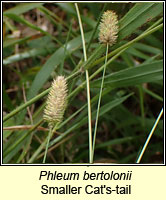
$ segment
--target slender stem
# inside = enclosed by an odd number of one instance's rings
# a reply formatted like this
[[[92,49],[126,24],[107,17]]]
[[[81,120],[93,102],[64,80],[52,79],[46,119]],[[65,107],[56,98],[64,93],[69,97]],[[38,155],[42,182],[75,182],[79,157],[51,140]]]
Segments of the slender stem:
[[[155,98],[160,101],[163,102],[163,97],[162,97],[155,93],[144,87],[142,88],[143,90],[144,91],[148,94],[154,98]]]
[[[15,126],[3,127],[3,130],[15,130],[13,131],[18,130],[25,130],[33,128],[33,125],[17,125]],[[36,128],[36,130],[45,131],[49,130],[48,129],[40,126]]]
[[[153,24],[151,24],[153,25],[149,27],[145,32],[150,30],[154,27],[158,25],[163,21],[163,17],[160,18],[160,19]]]
[[[56,132],[56,131],[59,127],[59,122],[58,122],[54,125],[56,126],[51,126],[49,129],[48,138],[47,136],[47,142],[45,150],[44,158],[43,159],[43,163],[45,163],[48,150],[51,137],[52,137],[54,132]],[[43,142],[45,145],[46,141]],[[39,151],[38,153],[40,153]]]
[[[47,142],[47,137],[39,147],[28,161],[27,163],[32,163],[37,156],[42,150],[43,148],[44,150],[44,146],[45,146]]]
[[[109,46],[107,42],[106,52],[105,63],[105,65],[103,71],[103,73],[101,85],[99,97],[98,102],[97,112],[96,116],[95,127],[93,137],[93,147],[92,151],[93,149],[92,161],[93,163],[94,154],[95,146],[96,136],[97,130],[98,120],[99,116],[100,108],[102,93],[104,82],[105,73],[107,64],[108,47]]]
[[[145,143],[137,160],[136,163],[140,163],[140,162],[145,151],[152,136],[156,128],[163,113],[163,108],[162,108],[154,124],[150,133],[149,134],[148,138],[147,138]]]
[[[89,162],[92,163],[92,134],[91,119],[91,109],[90,94],[90,90],[89,77],[88,70],[86,70],[86,79],[87,89],[87,93],[88,109],[88,117],[89,133]],[[80,15],[77,3],[75,3],[76,10],[77,12],[78,18],[81,34],[83,47],[84,57],[85,63],[87,60],[86,49],[85,45],[85,41],[84,37],[83,28]]]
[[[50,135],[45,139],[34,153],[30,159],[29,159],[27,163],[32,163],[34,160],[42,150],[42,148],[43,150],[46,144],[46,147],[48,142],[49,143],[48,139],[50,140],[50,139],[55,131],[58,129],[59,124],[60,123],[56,124],[52,130],[53,131],[49,131],[49,133]],[[48,147],[49,145],[48,143]]]
[[[140,102],[141,113],[141,117],[142,123],[141,121],[143,128],[145,125],[145,118],[144,105],[144,95],[143,91],[142,87],[143,89],[142,85],[139,85],[138,87]]]
[[[43,163],[45,163],[48,150],[49,144],[49,143],[53,130],[51,126],[48,134],[48,135],[46,147],[44,156],[43,161]]]
[[[85,41],[83,29],[82,23],[79,10],[77,3],[75,3],[75,5],[77,13],[79,23],[81,34],[83,48],[84,58],[85,62],[87,60],[86,49],[85,45]]]
[[[90,93],[89,78],[88,72],[86,69],[86,73],[87,87],[87,94],[88,108],[88,117],[89,131],[89,161],[90,163],[94,162],[92,160],[92,134],[91,119],[91,106],[90,97]]]
[[[69,139],[73,137],[74,134],[71,134],[67,137],[66,137],[60,141],[60,142],[55,145],[54,145],[48,149],[48,152],[50,152],[58,147],[62,144],[69,140]],[[44,154],[44,152],[41,153],[41,154],[37,156],[37,159],[41,158]],[[50,146],[50,145],[49,144],[49,146]]]

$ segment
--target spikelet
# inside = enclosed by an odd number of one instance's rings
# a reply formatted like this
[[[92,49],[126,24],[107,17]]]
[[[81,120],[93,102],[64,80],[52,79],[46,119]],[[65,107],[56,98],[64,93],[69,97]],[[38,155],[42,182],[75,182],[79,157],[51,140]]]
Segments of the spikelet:
[[[99,39],[100,43],[107,44],[107,43],[111,46],[116,43],[117,37],[118,37],[117,35],[119,27],[118,26],[118,18],[115,12],[110,10],[108,10],[103,13],[99,27]]]
[[[44,114],[43,116],[44,120],[48,122],[49,127],[52,128],[55,124],[59,122],[59,123],[63,120],[63,116],[67,105],[67,91],[68,93],[66,79],[62,76],[58,76],[53,82],[46,102],[46,106],[44,110]]]

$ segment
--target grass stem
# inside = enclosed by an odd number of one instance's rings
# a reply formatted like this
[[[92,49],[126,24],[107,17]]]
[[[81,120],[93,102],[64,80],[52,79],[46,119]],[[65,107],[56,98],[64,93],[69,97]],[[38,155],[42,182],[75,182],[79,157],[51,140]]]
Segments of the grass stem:
[[[49,144],[50,139],[52,134],[52,126],[49,131],[48,136],[46,147],[44,156],[43,161],[43,163],[45,163],[47,155]]]
[[[89,133],[89,162],[92,163],[92,134],[91,119],[91,108],[90,95],[90,91],[89,76],[88,70],[86,70],[86,78],[87,90],[87,94],[88,110],[88,117]],[[85,63],[87,60],[86,49],[85,44],[85,40],[84,35],[83,28],[80,15],[77,3],[75,3],[76,10],[77,12],[78,18],[81,34],[82,41],[83,47],[84,59]]]
[[[93,149],[92,161],[93,163],[94,155],[95,146],[96,136],[97,130],[98,120],[99,116],[100,108],[102,93],[104,82],[105,73],[107,64],[108,47],[109,46],[107,42],[106,50],[105,65],[103,70],[103,74],[102,79],[100,91],[98,102],[97,112],[96,116],[95,127],[93,137],[93,147],[92,151]]]
[[[139,155],[138,159],[137,159],[136,163],[140,163],[140,162],[145,151],[152,136],[156,128],[163,113],[163,108],[162,108],[153,126],[150,133],[149,134],[148,138],[147,138],[145,143],[142,149],[140,154]]]

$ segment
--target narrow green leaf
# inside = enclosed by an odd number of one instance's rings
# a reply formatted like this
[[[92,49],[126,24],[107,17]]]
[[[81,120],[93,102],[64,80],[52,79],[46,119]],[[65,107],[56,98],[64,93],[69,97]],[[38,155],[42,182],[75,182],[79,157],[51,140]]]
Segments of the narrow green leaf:
[[[112,145],[120,144],[131,141],[135,139],[137,139],[141,137],[139,136],[135,136],[133,137],[129,137],[114,139],[109,141],[96,145],[96,149],[101,148],[102,148]]]
[[[149,56],[145,54],[141,51],[137,50],[136,48],[130,47],[130,48],[126,50],[126,52],[136,57],[137,58],[146,59],[144,60],[151,58]]]
[[[8,65],[8,64],[23,60],[24,59],[25,59],[38,56],[41,55],[41,56],[45,56],[51,52],[53,52],[55,48],[52,47],[48,49],[46,48],[37,48],[26,51],[21,53],[15,54],[4,59],[3,58],[3,63],[4,65]]]
[[[10,13],[18,15],[22,14],[28,11],[39,7],[45,3],[43,2],[39,3],[21,3],[12,8],[9,9],[3,12],[4,15]]]
[[[143,51],[141,52],[153,53],[155,55],[156,54],[160,54],[162,56],[163,53],[161,49],[148,45],[141,43],[136,43],[132,45],[134,46],[133,47],[137,49]]]
[[[106,76],[105,79],[105,86],[114,88],[119,87],[134,86],[143,83],[153,82],[158,80],[162,80],[163,78],[163,62],[162,60],[160,61],[156,61],[152,63],[145,64],[139,65],[139,66],[123,70],[114,73]],[[99,87],[100,85],[101,79],[99,79],[92,82],[91,85]]]
[[[31,38],[31,36],[28,36],[23,38],[17,39],[14,38],[10,39],[5,39],[3,42],[3,48],[5,48],[16,44],[20,44],[23,43]]]
[[[122,39],[136,31],[136,29],[154,18],[163,12],[163,4],[161,3],[144,3],[140,2],[142,3],[138,3],[120,20],[119,24],[120,28],[119,36],[119,40],[123,40]]]

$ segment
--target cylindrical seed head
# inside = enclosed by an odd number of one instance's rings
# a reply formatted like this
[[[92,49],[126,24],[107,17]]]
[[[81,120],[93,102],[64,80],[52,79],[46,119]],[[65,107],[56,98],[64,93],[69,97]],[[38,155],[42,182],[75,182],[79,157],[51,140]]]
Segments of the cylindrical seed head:
[[[117,35],[119,27],[118,26],[118,18],[115,12],[110,10],[108,10],[103,13],[99,27],[99,41],[104,44],[108,44],[107,43],[111,46],[116,43],[117,37],[118,37]]]
[[[49,126],[49,127],[53,127],[56,123],[60,122],[63,120],[63,116],[67,105],[67,91],[68,93],[66,79],[62,76],[58,76],[52,83],[52,85],[49,93],[48,96],[46,103],[46,108],[45,106],[43,118],[48,122]]]

